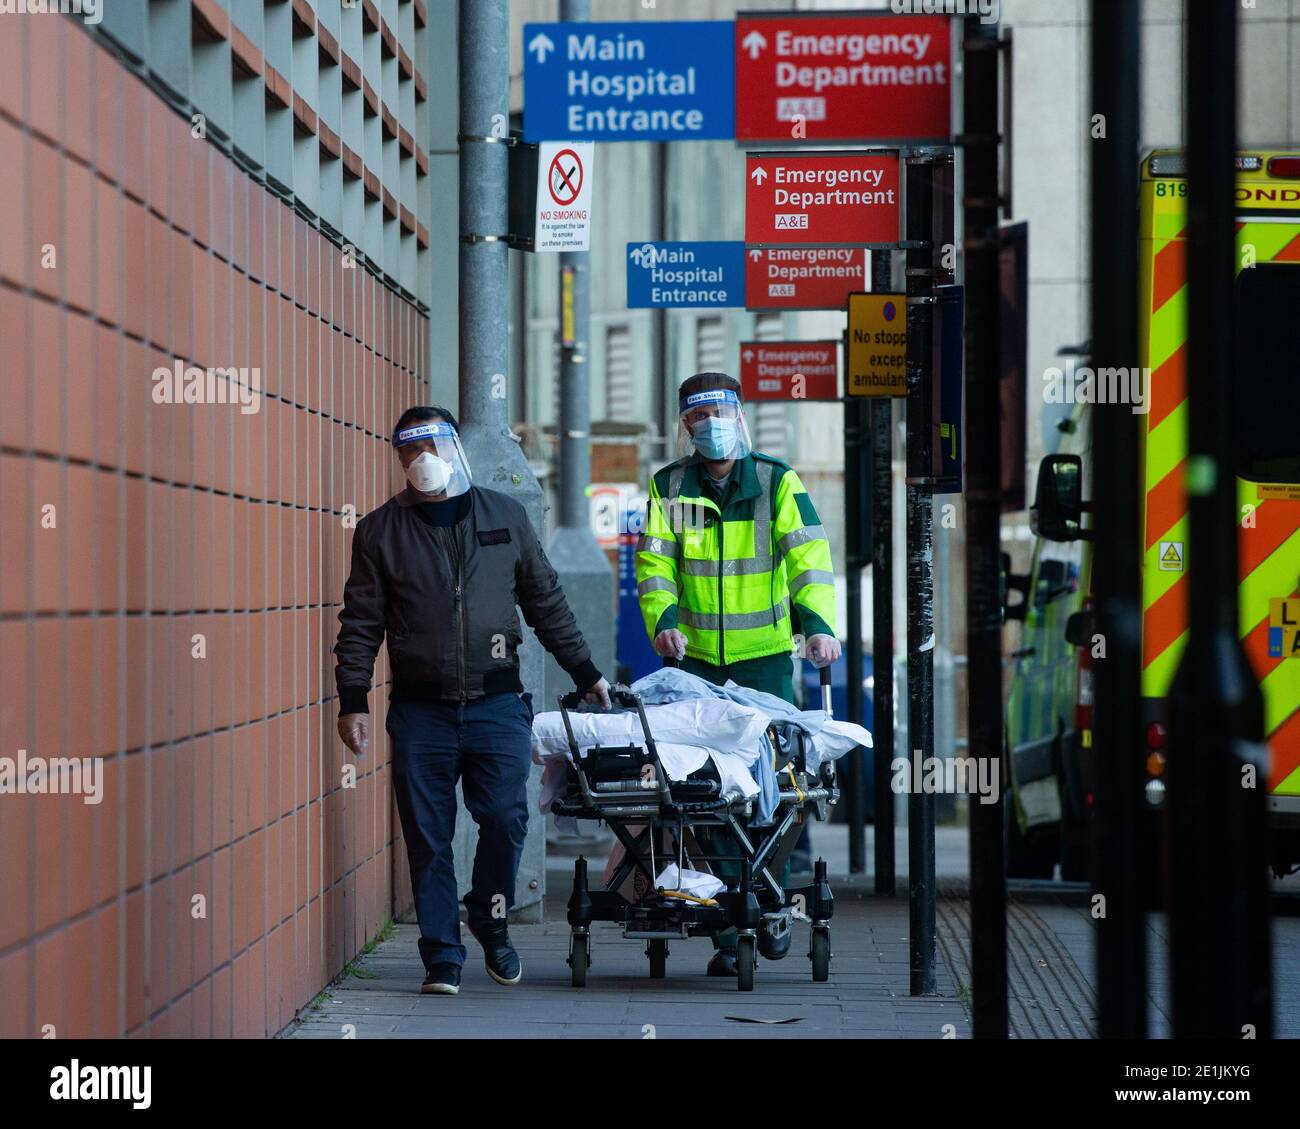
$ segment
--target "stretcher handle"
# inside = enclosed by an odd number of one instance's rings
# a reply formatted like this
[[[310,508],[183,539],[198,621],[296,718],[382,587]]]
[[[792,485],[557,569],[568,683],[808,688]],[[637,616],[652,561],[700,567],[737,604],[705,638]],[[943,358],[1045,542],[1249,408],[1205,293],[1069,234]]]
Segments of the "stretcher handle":
[[[829,664],[819,669],[819,679],[822,696],[822,708],[828,715],[833,717],[832,696],[832,683],[831,668]]]
[[[819,679],[822,695],[822,710],[833,718],[832,689],[832,676],[830,664],[819,668]],[[665,656],[662,661],[664,667],[679,667],[679,662],[675,657]]]

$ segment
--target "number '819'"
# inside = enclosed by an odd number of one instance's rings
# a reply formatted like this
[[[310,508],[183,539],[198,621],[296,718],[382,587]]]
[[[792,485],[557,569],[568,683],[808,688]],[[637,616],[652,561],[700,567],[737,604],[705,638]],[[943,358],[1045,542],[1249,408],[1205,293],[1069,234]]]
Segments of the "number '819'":
[[[1170,182],[1158,181],[1155,186],[1155,193],[1157,197],[1171,196],[1182,197],[1186,197],[1187,193],[1187,183],[1184,181]]]

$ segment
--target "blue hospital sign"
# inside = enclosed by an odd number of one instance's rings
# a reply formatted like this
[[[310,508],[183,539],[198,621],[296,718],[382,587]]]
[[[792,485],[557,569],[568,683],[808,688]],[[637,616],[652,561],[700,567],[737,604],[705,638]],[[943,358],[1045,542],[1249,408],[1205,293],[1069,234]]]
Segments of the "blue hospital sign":
[[[625,141],[731,139],[734,135],[734,25],[731,21],[638,22],[611,23],[532,23],[524,25],[525,85],[524,136],[526,141],[565,140]]]
[[[627,244],[627,287],[626,304],[628,308],[744,307],[746,274],[744,243],[736,242],[653,242],[631,243]]]

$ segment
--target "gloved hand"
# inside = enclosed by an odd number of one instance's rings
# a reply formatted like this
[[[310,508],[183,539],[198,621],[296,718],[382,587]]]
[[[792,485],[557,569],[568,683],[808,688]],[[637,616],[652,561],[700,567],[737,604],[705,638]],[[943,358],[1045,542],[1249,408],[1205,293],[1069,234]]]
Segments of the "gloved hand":
[[[598,705],[605,709],[611,708],[610,689],[608,681],[602,677],[596,684],[582,693],[583,700],[591,704]]]
[[[669,657],[681,660],[685,655],[687,640],[684,633],[676,629],[665,629],[657,634],[654,639],[652,645],[656,653],[663,657]]]
[[[816,634],[808,638],[806,645],[806,657],[818,668],[828,666],[839,658],[841,654],[841,646],[838,640],[830,635],[822,634]]]
[[[339,716],[337,728],[339,735],[346,746],[357,756],[363,756],[368,748],[369,720],[369,713],[353,713]]]

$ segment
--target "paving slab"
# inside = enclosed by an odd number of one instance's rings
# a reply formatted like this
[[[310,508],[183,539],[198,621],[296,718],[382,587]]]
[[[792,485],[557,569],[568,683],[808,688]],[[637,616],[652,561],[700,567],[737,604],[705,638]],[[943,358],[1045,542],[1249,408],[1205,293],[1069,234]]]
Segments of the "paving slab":
[[[878,899],[853,889],[837,897],[832,929],[832,963],[828,982],[812,983],[807,926],[798,925],[791,951],[782,961],[759,960],[753,993],[739,993],[735,981],[704,975],[713,948],[704,938],[670,943],[666,978],[650,980],[644,942],[624,939],[619,928],[604,922],[593,927],[592,963],[586,988],[573,989],[567,964],[569,938],[561,896],[551,893],[545,924],[512,924],[510,932],[524,964],[524,982],[508,989],[489,979],[472,937],[458,997],[420,996],[421,971],[414,924],[398,924],[392,937],[358,960],[355,972],[328,988],[321,1002],[283,1034],[295,1038],[479,1038],[678,1038],[787,1039],[812,1038],[942,1038],[947,1023],[968,1037],[971,1026],[960,983],[945,963],[938,971],[939,995],[914,999],[908,996],[907,899]]]
[[[963,851],[965,831],[941,828],[935,995],[909,996],[909,917],[905,878],[901,873],[896,897],[876,897],[870,876],[832,874],[835,901],[830,979],[821,985],[811,982],[807,926],[798,923],[790,953],[780,962],[759,961],[753,993],[738,993],[734,982],[703,974],[713,949],[705,939],[671,941],[666,978],[651,981],[643,941],[625,940],[615,924],[595,923],[587,987],[574,989],[566,963],[570,934],[564,916],[571,859],[551,859],[544,923],[510,926],[524,965],[524,981],[513,989],[499,986],[486,975],[478,945],[466,934],[468,957],[458,997],[421,996],[416,926],[406,923],[355,965],[359,973],[338,981],[282,1035],[296,1038],[418,1038],[755,1039],[970,1038],[970,914]],[[1011,884],[1008,902],[1009,1021],[1014,1038],[1089,1038],[1096,1030],[1097,986],[1086,888],[1047,883]],[[1300,905],[1295,913],[1274,916],[1277,1035],[1300,1036]],[[1170,1031],[1167,921],[1153,913],[1147,932],[1151,1035],[1164,1037]],[[827,855],[840,856],[833,828],[818,828]],[[906,850],[899,850],[900,871],[906,864]]]

